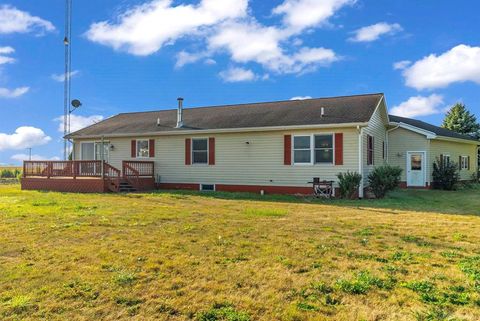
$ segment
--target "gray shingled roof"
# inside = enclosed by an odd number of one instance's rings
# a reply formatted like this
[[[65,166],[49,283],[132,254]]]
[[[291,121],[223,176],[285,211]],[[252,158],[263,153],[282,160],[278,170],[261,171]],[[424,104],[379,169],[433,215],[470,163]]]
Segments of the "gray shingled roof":
[[[432,132],[439,136],[447,137],[452,138],[463,139],[476,141],[480,143],[479,141],[469,136],[460,134],[450,130],[441,127],[435,126],[425,122],[419,120],[402,117],[399,116],[389,115],[389,118],[391,122],[399,123],[403,123],[425,130]]]
[[[384,94],[378,94],[299,100],[219,106],[190,108],[184,108],[184,127],[176,130],[176,109],[146,112],[124,113],[114,116],[96,124],[73,133],[67,137],[76,138],[107,135],[137,134],[173,131],[192,130],[226,129],[264,127],[358,123],[368,122]],[[325,107],[325,117],[321,118],[321,107]],[[160,119],[160,126],[157,126],[157,119]]]

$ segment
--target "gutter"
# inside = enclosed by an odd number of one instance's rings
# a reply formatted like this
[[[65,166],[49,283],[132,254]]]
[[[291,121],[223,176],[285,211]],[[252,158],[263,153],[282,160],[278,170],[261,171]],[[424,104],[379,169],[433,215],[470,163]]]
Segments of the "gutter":
[[[161,132],[157,131],[156,132],[134,133],[108,134],[109,133],[93,135],[68,135],[64,138],[71,139],[85,139],[100,138],[103,136],[107,138],[124,137],[144,137],[161,136],[182,135],[203,134],[226,133],[258,132],[278,131],[282,131],[298,129],[299,130],[306,129],[310,130],[315,129],[347,128],[352,127],[368,126],[368,122],[363,122],[359,123],[342,123],[338,124],[314,125],[284,126],[257,127],[237,128],[215,129],[184,130],[166,131]]]

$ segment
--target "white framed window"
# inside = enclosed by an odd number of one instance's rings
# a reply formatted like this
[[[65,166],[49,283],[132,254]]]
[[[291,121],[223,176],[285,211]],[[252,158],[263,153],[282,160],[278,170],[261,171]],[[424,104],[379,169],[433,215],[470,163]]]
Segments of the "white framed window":
[[[333,164],[334,160],[334,143],[333,134],[324,134],[320,135],[314,135],[314,158],[315,164]]]
[[[192,164],[208,164],[208,138],[193,138],[192,141]]]
[[[312,165],[312,135],[300,135],[298,136],[293,136],[293,161],[295,165]]]
[[[442,162],[443,166],[449,165],[450,163],[450,155],[444,154],[443,154],[442,158],[443,156]]]
[[[215,184],[200,184],[200,191],[215,191]]]
[[[137,140],[136,143],[136,157],[139,158],[148,158],[149,156],[149,140]]]
[[[468,156],[461,156],[461,160],[460,167],[461,170],[468,170],[469,166],[468,161],[469,161]]]

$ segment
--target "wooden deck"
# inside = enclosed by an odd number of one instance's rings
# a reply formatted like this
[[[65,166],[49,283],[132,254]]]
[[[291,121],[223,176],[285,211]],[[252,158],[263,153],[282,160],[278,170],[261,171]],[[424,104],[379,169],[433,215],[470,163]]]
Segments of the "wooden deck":
[[[122,169],[118,169],[105,162],[99,161],[25,161],[23,165],[23,177],[21,180],[21,187],[25,190],[43,190],[48,191],[92,193],[113,192],[128,192],[152,190],[155,188],[155,179],[154,162],[146,161],[122,161]]]

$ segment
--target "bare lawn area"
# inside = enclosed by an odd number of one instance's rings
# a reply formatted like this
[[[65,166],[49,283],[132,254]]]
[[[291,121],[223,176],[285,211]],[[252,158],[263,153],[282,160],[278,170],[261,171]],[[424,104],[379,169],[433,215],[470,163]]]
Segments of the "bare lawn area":
[[[426,191],[397,191],[383,201],[321,201],[304,198],[218,193],[161,192],[138,194],[70,194],[21,191],[18,185],[2,185],[0,189],[0,320],[197,320],[201,321],[348,320],[480,320],[480,188],[473,187],[454,192]]]

